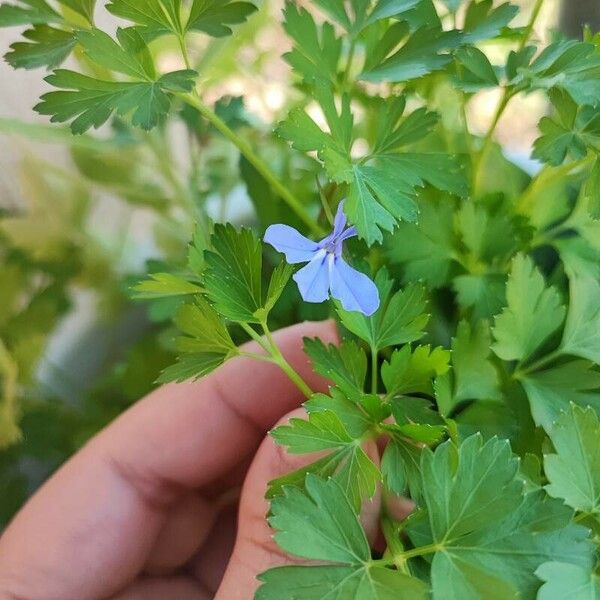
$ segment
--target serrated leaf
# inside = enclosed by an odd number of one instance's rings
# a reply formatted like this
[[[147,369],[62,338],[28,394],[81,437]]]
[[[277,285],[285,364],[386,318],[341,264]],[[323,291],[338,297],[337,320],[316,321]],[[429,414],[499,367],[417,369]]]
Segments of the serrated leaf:
[[[335,383],[342,392],[350,398],[356,398],[362,395],[363,391],[367,368],[367,360],[365,352],[355,343],[351,341],[343,342],[340,346],[326,345],[318,339],[306,339],[304,341],[304,351],[310,358],[315,371]]]
[[[261,322],[255,315],[263,305],[261,277],[262,269],[262,254],[260,242],[251,230],[245,228],[238,231],[230,224],[225,225],[217,224],[211,237],[211,249],[205,253],[206,268],[205,275],[205,288],[217,311],[228,319],[243,322]]]
[[[401,223],[396,231],[387,244],[388,253],[392,262],[401,263],[404,269],[404,282],[422,280],[432,287],[441,287],[446,283],[456,252],[455,248],[457,243],[453,227],[453,210],[451,204],[444,202],[437,204],[422,200],[419,204],[419,218],[417,224]]]
[[[71,122],[72,133],[81,134],[92,127],[99,128],[115,113],[123,117],[130,117],[133,125],[145,129],[151,129],[164,120],[171,105],[173,93],[193,90],[195,76],[195,71],[178,71],[164,75],[155,81],[126,82],[102,81],[67,70],[57,70],[46,79],[51,85],[62,89],[44,94],[35,109],[38,113],[51,116],[51,122]]]
[[[508,306],[496,317],[493,332],[496,341],[491,348],[502,360],[523,360],[529,358],[542,344],[546,339],[560,327],[564,319],[565,309],[555,288],[546,286],[543,276],[529,257],[520,254],[515,257],[507,283],[506,294]]]
[[[392,292],[393,283],[386,269],[382,267],[376,275],[375,282],[380,294],[381,306],[377,312],[369,318],[360,313],[344,311],[341,306],[337,306],[337,310],[343,325],[353,333],[368,343],[374,352],[390,346],[415,341],[424,335],[423,330],[430,317],[425,313],[427,300],[425,290],[420,284],[413,284],[397,292]]]
[[[458,88],[468,93],[473,93],[489,87],[496,87],[499,83],[498,78],[494,69],[487,56],[480,50],[474,46],[467,46],[459,49],[455,52],[455,58],[456,62],[454,66],[452,79]]]
[[[494,7],[494,0],[472,0],[466,11],[464,28],[463,41],[465,43],[473,44],[481,41],[495,38],[500,32],[505,27],[509,24],[519,11],[518,7],[507,2]]]
[[[563,411],[567,411],[571,402],[583,407],[592,406],[600,413],[600,372],[594,369],[594,364],[584,360],[576,360],[549,369],[528,374],[521,380],[528,397],[534,422],[539,426],[550,432],[554,423]]]
[[[536,570],[536,574],[544,583],[538,592],[537,600],[596,600],[600,595],[600,576],[589,566],[582,566],[557,562],[548,562],[543,564]]]
[[[177,363],[167,368],[161,375],[158,381],[163,384],[172,381],[180,382],[187,379],[203,377],[225,362],[229,358],[237,354],[237,348],[232,340],[226,327],[216,312],[202,296],[196,296],[194,303],[183,305],[179,310],[174,321],[178,328],[185,336],[180,337],[175,341],[179,354]]]
[[[419,78],[432,72],[440,70],[451,61],[451,56],[447,51],[460,44],[460,34],[455,31],[446,32],[436,28],[421,28],[410,35],[403,46],[390,56],[386,56],[379,64],[372,66],[360,76],[362,80],[377,83],[386,81],[401,82]]]
[[[465,321],[461,321],[458,325],[456,335],[452,340],[452,363],[455,382],[454,401],[456,403],[466,400],[492,400],[500,397],[498,372],[490,361],[490,349],[491,337],[488,323],[480,320],[474,329]]]
[[[544,458],[544,470],[549,482],[545,489],[550,496],[561,499],[577,511],[592,514],[600,514],[600,423],[596,411],[591,408],[584,409],[573,404],[560,417],[549,431],[549,436],[557,454],[547,454]]]
[[[479,275],[470,274],[466,275],[461,275],[453,279],[453,287],[456,292],[459,305],[464,309],[472,309],[472,318],[476,322],[482,319],[491,319],[500,312],[506,303],[505,289],[506,287],[506,276],[501,274],[485,274]]]
[[[111,0],[106,6],[107,11],[114,15],[130,21],[148,30],[154,36],[170,33],[179,34],[183,32],[183,25],[181,19],[181,0],[147,0],[143,3],[135,2],[135,0]]]
[[[306,79],[322,79],[334,82],[337,76],[338,64],[340,60],[342,47],[342,39],[336,37],[333,26],[326,22],[318,26],[309,12],[291,2],[287,2],[284,11],[284,28],[287,33],[294,41],[294,49],[283,56],[293,69]]]
[[[595,108],[591,106],[579,107],[568,93],[559,89],[549,91],[550,98],[556,110],[556,118],[543,117],[538,125],[542,136],[535,141],[532,156],[555,166],[561,165],[568,156],[574,160],[585,158],[589,149],[600,151],[600,116]]]
[[[96,0],[59,0],[59,2],[84,18],[89,25],[93,24],[94,18],[94,13],[96,2]]]
[[[43,0],[15,0],[15,3],[3,3],[0,7],[0,27],[10,27],[14,26],[44,24],[60,22],[62,18],[48,3]]]
[[[309,412],[309,420],[297,419],[290,419],[289,425],[277,427],[271,433],[276,442],[287,447],[291,454],[305,454],[329,449],[333,450],[328,464],[335,465],[333,476],[355,507],[360,508],[363,498],[371,498],[376,490],[376,484],[380,477],[379,471],[360,446],[360,442],[350,436],[339,417],[329,409]]]
[[[570,524],[572,512],[558,501],[548,499],[543,491],[525,494],[518,470],[518,460],[512,455],[508,442],[493,439],[484,444],[481,437],[477,435],[468,438],[457,448],[450,442],[444,443],[433,452],[424,450],[421,464],[423,496],[428,519],[417,520],[408,528],[413,540],[422,543],[433,543],[436,549],[430,568],[434,600],[477,600],[484,598],[533,597],[539,585],[534,573],[541,563],[552,559],[582,565],[587,564],[591,552],[585,528]]]
[[[281,567],[269,570],[258,577],[263,583],[255,598],[263,600],[329,600],[350,597],[360,600],[426,600],[426,586],[417,579],[371,564],[370,549],[364,532],[356,514],[339,486],[333,480],[325,481],[309,474],[306,479],[306,492],[296,488],[285,488],[283,496],[273,498],[269,522],[276,531],[275,540],[286,551],[304,558],[339,563],[335,566]]]
[[[439,442],[445,433],[446,429],[443,418],[434,410],[431,402],[423,398],[399,397],[391,400],[392,411],[396,424],[385,430],[393,436],[398,434],[419,444],[431,445]]]
[[[600,365],[600,307],[598,303],[600,296],[600,281],[586,274],[580,274],[569,269],[570,291],[570,300],[565,327],[560,349],[564,353],[586,358]]]
[[[155,273],[150,275],[148,279],[137,284],[132,289],[133,297],[139,299],[153,299],[166,297],[187,295],[200,293],[203,291],[201,287],[178,276],[168,273]]]
[[[34,69],[41,67],[52,69],[62,64],[70,54],[77,42],[74,32],[55,28],[44,24],[39,24],[23,33],[23,37],[29,41],[12,43],[10,50],[5,56],[5,60],[14,68]]]
[[[188,21],[185,29],[191,31],[200,31],[217,38],[227,36],[232,34],[231,25],[236,25],[244,22],[258,9],[255,5],[249,2],[242,1],[220,0],[193,0]]]
[[[421,490],[420,464],[423,447],[413,445],[400,436],[392,436],[386,447],[382,457],[381,470],[384,481],[387,487],[396,494],[402,496],[408,493],[412,499],[416,501],[420,498]]]
[[[449,368],[450,352],[440,347],[435,348],[432,350],[430,346],[417,346],[412,352],[410,346],[406,345],[402,348],[394,351],[391,356],[389,361],[384,361],[381,368],[381,376],[387,391],[388,395],[420,393],[433,395],[433,379],[447,372]]]

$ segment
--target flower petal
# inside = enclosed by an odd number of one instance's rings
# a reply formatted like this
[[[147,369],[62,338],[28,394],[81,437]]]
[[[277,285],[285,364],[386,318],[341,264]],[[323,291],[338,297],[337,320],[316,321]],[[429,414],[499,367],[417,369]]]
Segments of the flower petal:
[[[340,257],[336,257],[331,269],[330,275],[331,295],[341,302],[343,308],[348,311],[358,311],[368,316],[372,315],[379,308],[380,302],[378,289],[369,277],[351,267]]]
[[[333,238],[337,239],[343,232],[347,222],[347,218],[344,212],[344,206],[345,202],[343,199],[338,206],[336,215],[334,221],[334,229],[332,235]]]
[[[319,248],[318,244],[302,235],[295,229],[287,225],[281,224],[276,224],[268,227],[264,236],[264,241],[273,246],[276,250],[285,254],[286,260],[289,264],[293,264],[311,261]]]
[[[307,265],[294,274],[293,278],[298,285],[299,290],[303,299],[308,302],[318,303],[323,302],[329,298],[329,270],[327,266],[327,255],[324,251],[320,253]]]

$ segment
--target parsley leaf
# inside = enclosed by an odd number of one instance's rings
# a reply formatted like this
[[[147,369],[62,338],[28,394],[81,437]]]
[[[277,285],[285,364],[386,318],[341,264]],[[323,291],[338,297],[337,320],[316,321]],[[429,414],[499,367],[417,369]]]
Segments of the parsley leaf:
[[[532,597],[540,584],[533,573],[542,562],[553,560],[585,565],[589,559],[590,547],[586,540],[588,530],[570,523],[572,512],[560,502],[548,499],[542,490],[525,495],[518,468],[519,464],[507,442],[493,439],[484,444],[479,434],[466,439],[457,449],[451,442],[444,443],[434,451],[423,450],[421,468],[423,502],[426,507],[426,518],[417,519],[408,527],[411,538],[420,544],[433,543],[436,550],[431,565],[431,577],[434,599],[455,600],[476,600],[489,597],[492,589],[494,598]]]
[[[201,293],[203,291],[201,287],[178,276],[170,273],[154,273],[149,276],[149,279],[140,282],[133,287],[133,297],[139,299],[152,299]]]
[[[415,578],[372,564],[370,549],[363,529],[353,508],[336,482],[332,480],[325,481],[309,474],[306,478],[306,492],[296,488],[284,488],[284,495],[272,499],[269,522],[275,530],[275,541],[286,551],[304,558],[335,563],[330,566],[291,566],[272,569],[258,576],[263,583],[256,595],[257,600],[325,600],[337,598],[359,598],[363,600],[424,600],[427,596],[426,586]]]
[[[536,572],[537,577],[545,582],[539,590],[536,600],[594,600],[600,596],[600,576],[590,566],[584,567],[567,563],[549,562],[540,566]]]
[[[545,489],[550,496],[564,500],[566,504],[578,511],[596,515],[600,515],[600,424],[597,413],[591,408],[582,408],[572,404],[570,409],[562,414],[548,433],[557,454],[549,454],[544,457],[544,469],[549,482]]]
[[[413,352],[408,344],[400,349],[393,351],[389,361],[384,361],[381,368],[381,376],[387,391],[388,395],[420,393],[433,395],[433,378],[446,373],[449,369],[450,352],[440,347],[435,348],[432,350],[430,346],[417,346]]]
[[[5,56],[6,61],[14,68],[33,69],[46,66],[50,69],[54,68],[62,64],[70,54],[77,43],[76,35],[71,31],[60,29],[44,24],[39,24],[23,33],[23,37],[29,41],[12,43],[10,50]]]
[[[535,141],[534,150],[532,156],[555,166],[562,164],[567,156],[575,160],[584,159],[588,152],[588,148],[600,152],[600,116],[596,108],[589,106],[580,107],[567,93],[558,89],[549,91],[551,100],[556,110],[556,119],[543,117],[539,124],[539,129],[543,135]]]
[[[498,372],[489,360],[491,336],[487,322],[479,321],[474,329],[465,321],[461,321],[458,326],[456,335],[452,340],[452,363],[455,382],[454,399],[455,403],[465,400],[478,399],[482,400],[499,399],[500,395]]]
[[[501,314],[496,317],[493,332],[496,341],[492,348],[497,355],[504,360],[523,360],[530,357],[542,344],[547,338],[561,326],[565,315],[565,309],[555,288],[546,286],[542,275],[529,257],[519,254],[514,258],[506,289],[506,294],[508,305]]]
[[[600,296],[600,283],[594,278],[585,274],[581,274],[569,269],[570,289],[570,302],[563,337],[560,348],[563,353],[570,354],[591,360],[600,365],[600,308],[597,301]]]
[[[331,344],[327,346],[318,339],[308,339],[304,339],[304,350],[311,360],[315,371],[335,383],[342,392],[350,398],[354,399],[361,396],[363,392],[367,368],[367,360],[365,352],[353,341],[346,341],[338,346]]]
[[[570,403],[574,403],[582,407],[592,406],[600,413],[600,372],[594,369],[594,364],[584,360],[576,360],[549,369],[528,374],[520,380],[526,391],[535,423],[550,432],[554,423],[563,411],[567,411]]]
[[[164,370],[158,381],[164,383],[175,381],[179,382],[192,378],[199,378],[206,375],[221,365],[229,358],[237,354],[237,348],[231,338],[227,329],[216,312],[202,296],[197,295],[193,303],[183,305],[176,314],[175,323],[179,330],[186,335],[176,339],[176,347],[181,354],[178,358],[177,363]]]
[[[369,317],[357,312],[344,311],[341,306],[337,306],[337,310],[343,325],[353,333],[368,343],[373,350],[377,351],[387,347],[417,340],[424,335],[424,329],[429,319],[429,315],[425,313],[427,303],[425,289],[420,284],[413,284],[397,292],[392,292],[393,282],[386,269],[382,267],[376,275],[375,282],[380,294],[381,306],[375,314]]]
[[[33,24],[46,24],[55,22],[59,22],[63,19],[54,9],[43,0],[16,0],[16,4],[4,3],[0,6],[0,27],[8,27]]]
[[[359,441],[350,436],[339,417],[330,410],[320,410],[309,414],[308,420],[298,419],[291,419],[289,424],[275,428],[271,433],[276,442],[287,447],[289,452],[295,454],[304,454],[329,449],[334,450],[330,457],[330,463],[335,465],[333,477],[340,485],[355,507],[360,507],[363,499],[372,497],[375,493],[377,483],[380,479],[380,472],[361,447]]]
[[[464,26],[463,43],[474,44],[478,42],[495,38],[505,26],[509,24],[519,11],[518,7],[507,2],[494,7],[494,0],[472,0],[467,8]]]

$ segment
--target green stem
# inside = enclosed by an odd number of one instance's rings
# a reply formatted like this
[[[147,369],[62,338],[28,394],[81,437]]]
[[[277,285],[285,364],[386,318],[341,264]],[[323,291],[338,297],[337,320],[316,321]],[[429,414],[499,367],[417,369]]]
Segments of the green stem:
[[[192,68],[190,58],[189,60],[189,55],[185,38],[185,34],[181,34],[177,36],[182,56],[184,60],[185,65],[188,70]]]
[[[489,152],[495,131],[502,116],[509,102],[516,93],[509,88],[505,88],[496,110],[490,127],[484,139],[482,149],[475,164],[473,176],[473,191],[477,191],[481,175],[481,168],[485,161]],[[518,45],[518,52],[524,49],[527,44],[531,36],[544,1],[545,0],[537,0],[527,25],[523,36]]]
[[[513,374],[514,379],[520,379],[529,374],[536,371],[545,366],[562,355],[562,351],[558,349],[542,357],[528,366],[524,368],[518,368]]]
[[[288,187],[281,183],[263,160],[254,151],[248,142],[235,133],[221,118],[205,105],[197,94],[190,93],[188,94],[178,94],[179,98],[199,111],[210,123],[238,148],[241,153],[254,167],[272,188],[314,234],[320,236],[324,233],[302,204],[290,191]]]
[[[3,342],[0,339],[0,373],[3,375],[0,399],[0,448],[5,447],[19,440],[21,436],[17,423],[18,410],[17,403],[17,394],[18,368]]]
[[[270,348],[270,351],[274,362],[285,372],[288,377],[300,390],[309,399],[313,394],[313,392],[306,382],[302,378],[293,368],[285,358],[276,343],[270,331],[266,322],[262,322],[261,325]]]
[[[377,394],[378,388],[378,352],[376,347],[372,346],[371,347],[371,394]]]
[[[353,63],[356,47],[356,39],[353,37],[350,43],[350,45],[347,59],[346,66],[343,77],[343,88],[346,88],[350,79],[351,71]]]

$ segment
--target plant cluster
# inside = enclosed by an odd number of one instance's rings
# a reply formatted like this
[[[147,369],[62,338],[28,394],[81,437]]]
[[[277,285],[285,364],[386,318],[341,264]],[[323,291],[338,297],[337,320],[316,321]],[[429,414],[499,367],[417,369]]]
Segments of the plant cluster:
[[[54,69],[46,80],[54,89],[44,95],[35,110],[71,127],[75,148],[95,143],[94,152],[150,150],[174,196],[166,201],[148,189],[146,197],[165,222],[195,230],[186,252],[182,240],[132,288],[155,318],[155,338],[169,350],[160,383],[201,377],[238,355],[278,364],[305,395],[307,416],[276,428],[271,436],[291,454],[308,454],[306,466],[269,484],[270,522],[282,550],[311,562],[305,566],[276,567],[260,575],[259,600],[344,598],[383,599],[595,598],[600,591],[597,572],[600,496],[600,37],[586,30],[583,42],[556,37],[549,45],[536,44],[536,23],[544,0],[536,0],[525,26],[513,26],[518,7],[489,0],[372,0],[286,2],[282,21],[292,49],[283,56],[294,72],[294,103],[276,126],[253,122],[236,100],[205,101],[203,57],[190,52],[197,36],[227,37],[234,28],[261,15],[250,2],[151,0],[141,3],[111,0],[105,9],[125,22],[113,35],[95,26],[94,0],[16,0],[0,5],[0,25],[30,26],[6,58],[16,67]],[[328,393],[314,393],[283,356],[271,336],[272,328],[310,316],[336,316],[343,336],[339,347],[308,338],[304,347],[314,369],[332,382]],[[532,154],[541,166],[532,176],[504,155],[494,135],[506,108],[517,95],[544,94],[552,110],[541,119]],[[238,149],[240,177],[254,206],[253,227],[240,228],[208,218],[207,192],[232,188],[230,169],[203,188],[215,143]],[[188,129],[192,165],[184,179],[163,152],[171,128],[180,122]],[[498,89],[498,104],[489,129],[481,136],[472,133],[468,107],[477,93]],[[379,489],[383,499],[380,521],[386,548],[372,552],[358,515]],[[12,368],[22,335],[12,325],[0,353],[8,417],[18,372]],[[404,520],[385,509],[396,495],[410,497],[416,509]],[[180,68],[164,69],[157,60],[166,45],[180,54]],[[173,344],[166,340],[164,321],[172,316],[179,334]],[[377,464],[365,449],[375,441],[385,449]],[[109,123],[114,127],[100,142],[88,132]],[[60,66],[72,54],[79,60],[77,71]],[[33,261],[30,247],[18,261]],[[254,351],[239,343],[254,339]]]

